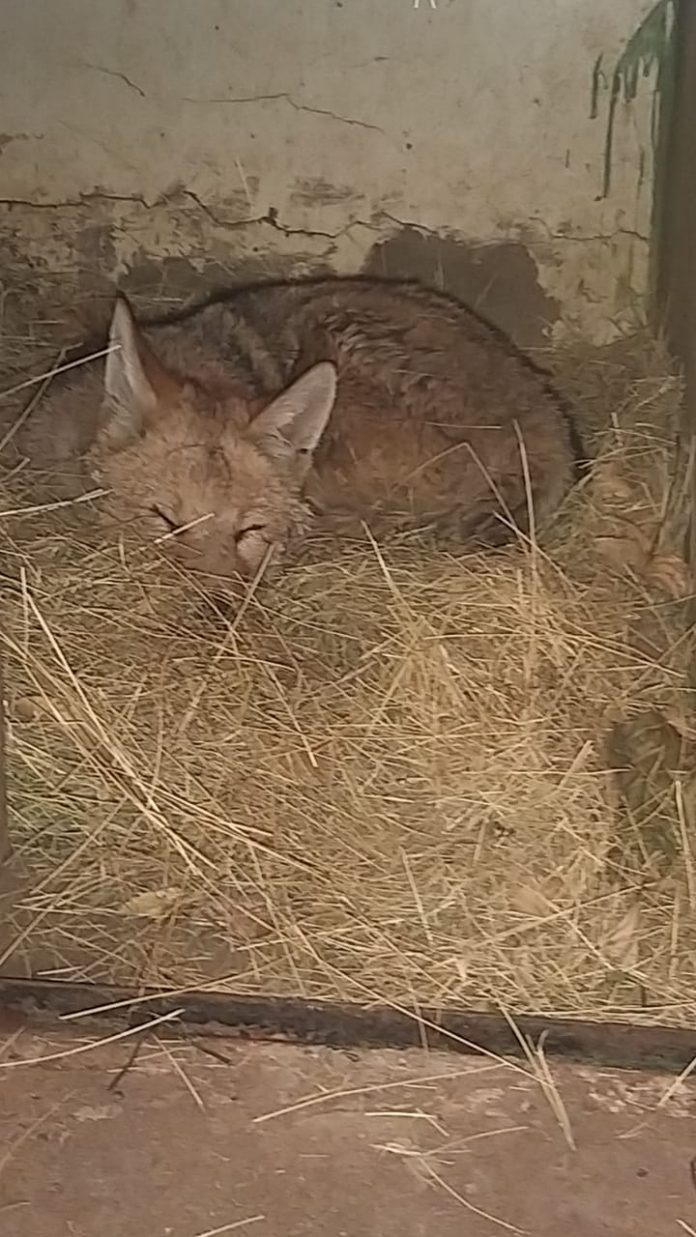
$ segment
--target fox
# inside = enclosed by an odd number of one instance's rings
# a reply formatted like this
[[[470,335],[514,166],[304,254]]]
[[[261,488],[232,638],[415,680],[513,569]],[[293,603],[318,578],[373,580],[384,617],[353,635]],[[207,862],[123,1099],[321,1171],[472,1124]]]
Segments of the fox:
[[[24,449],[33,461],[80,459],[92,480],[106,492],[102,505],[110,523],[162,544],[185,565],[213,582],[252,578],[271,559],[277,566],[319,526],[347,532],[367,527],[376,539],[395,530],[427,529],[466,548],[493,548],[530,535],[556,511],[573,484],[581,454],[575,422],[545,372],[473,309],[417,283],[335,276],[321,279],[274,282],[219,293],[176,313],[140,323],[126,295],[116,294],[105,356],[72,369],[28,419]]]

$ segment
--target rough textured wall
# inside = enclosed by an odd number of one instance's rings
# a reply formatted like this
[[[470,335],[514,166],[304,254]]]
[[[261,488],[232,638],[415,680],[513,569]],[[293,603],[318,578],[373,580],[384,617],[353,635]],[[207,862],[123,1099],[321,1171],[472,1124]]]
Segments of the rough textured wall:
[[[545,321],[604,339],[635,317],[646,285],[652,159],[650,120],[654,74],[642,83],[636,102],[618,107],[610,195],[601,196],[610,69],[652,5],[639,0],[345,0],[4,0],[0,9],[0,236],[6,259],[99,284],[114,278],[148,292],[202,268],[222,280],[266,269],[407,272],[458,291],[529,344],[538,342]],[[599,73],[598,118],[590,118],[593,68],[601,55],[607,76]]]

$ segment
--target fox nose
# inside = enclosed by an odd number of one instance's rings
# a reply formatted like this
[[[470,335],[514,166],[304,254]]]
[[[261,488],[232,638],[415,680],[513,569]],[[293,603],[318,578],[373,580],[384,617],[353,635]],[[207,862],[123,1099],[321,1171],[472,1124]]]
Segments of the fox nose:
[[[188,543],[182,538],[175,538],[161,548],[169,555],[180,563],[183,568],[206,580],[224,580],[238,576],[243,565],[234,550],[230,553],[208,552],[203,547]]]
[[[197,573],[206,576],[211,582],[218,581],[226,587],[228,582],[247,577],[249,573],[244,562],[232,547],[224,551],[202,553],[193,565]]]

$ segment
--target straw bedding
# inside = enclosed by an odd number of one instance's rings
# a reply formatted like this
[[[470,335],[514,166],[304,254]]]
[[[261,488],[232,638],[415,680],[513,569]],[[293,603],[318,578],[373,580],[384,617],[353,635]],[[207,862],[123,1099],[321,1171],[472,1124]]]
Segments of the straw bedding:
[[[26,470],[4,480],[2,490],[4,607],[15,889],[3,962],[12,971],[177,988],[207,984],[236,991],[393,1002],[410,1008],[440,1003],[611,1018],[696,1021],[691,729],[687,709],[686,570],[679,553],[684,500],[672,446],[681,390],[658,346],[641,336],[612,351],[568,353],[553,360],[600,451],[600,461],[540,548],[521,545],[496,556],[462,556],[416,540],[317,545],[278,582],[261,586],[232,618],[215,614],[155,548],[101,543],[86,504],[38,511]]]

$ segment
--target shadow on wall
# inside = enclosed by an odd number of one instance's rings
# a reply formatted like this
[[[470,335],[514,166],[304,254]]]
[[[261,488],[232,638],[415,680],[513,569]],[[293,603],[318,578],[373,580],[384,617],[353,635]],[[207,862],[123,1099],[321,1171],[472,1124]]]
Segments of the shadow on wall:
[[[414,227],[405,227],[396,234],[373,245],[360,272],[367,277],[414,279],[434,289],[448,292],[499,327],[523,349],[535,349],[547,343],[550,326],[559,318],[559,304],[541,288],[536,265],[525,245],[511,241],[480,246],[450,237],[421,232]],[[197,300],[206,290],[277,278],[292,278],[299,275],[317,277],[332,275],[331,262],[306,255],[246,254],[233,261],[228,255],[223,267],[211,257],[202,270],[188,258],[170,256],[155,260],[142,256],[120,281],[122,289],[146,305],[162,297],[166,303],[168,297]],[[106,309],[110,311],[112,288],[110,284]]]
[[[334,270],[331,251],[321,255],[303,251],[278,253],[260,237],[252,247],[240,245],[239,252],[231,251],[227,236],[223,242],[191,234],[187,256],[170,254],[154,255],[143,250],[132,256],[127,269],[113,277],[118,266],[113,221],[85,222],[75,230],[75,246],[68,275],[63,264],[54,273],[49,262],[38,269],[28,266],[20,237],[0,237],[0,256],[7,288],[15,287],[18,303],[32,295],[61,320],[60,341],[72,343],[105,332],[112,310],[115,285],[132,297],[139,311],[164,312],[216,289],[271,279],[330,276]],[[374,244],[364,259],[361,275],[397,279],[414,279],[434,289],[448,292],[499,327],[523,349],[534,349],[547,343],[549,328],[559,317],[559,304],[540,286],[536,264],[524,244],[512,241],[483,245],[406,226]]]
[[[454,238],[423,233],[412,227],[404,227],[398,234],[374,245],[363,267],[363,274],[391,278],[414,278],[433,288],[450,293],[503,330],[524,350],[547,344],[549,328],[559,317],[559,303],[545,292],[539,283],[537,268],[529,252],[523,244],[515,242],[481,245],[470,244]]]

